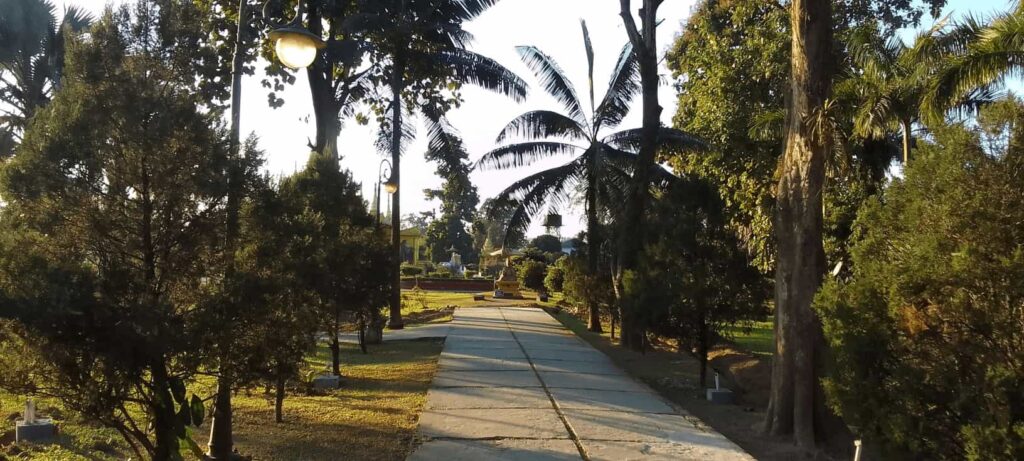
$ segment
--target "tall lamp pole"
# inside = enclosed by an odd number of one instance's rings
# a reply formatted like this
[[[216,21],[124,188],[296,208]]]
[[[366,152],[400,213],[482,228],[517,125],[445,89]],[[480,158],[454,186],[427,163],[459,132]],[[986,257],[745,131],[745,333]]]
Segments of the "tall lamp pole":
[[[241,199],[241,181],[240,160],[242,156],[240,138],[241,98],[244,59],[248,36],[249,0],[239,0],[236,38],[231,69],[231,109],[229,146],[231,158],[228,173],[228,193],[226,207],[225,250],[225,282],[230,284],[235,271],[234,257],[239,227],[239,211]],[[319,50],[325,47],[323,40],[302,27],[304,1],[300,0],[297,13],[289,24],[279,26],[268,35],[275,41],[275,51],[283,64],[294,69],[307,67],[314,61]],[[222,371],[218,377],[208,448],[207,459],[225,461],[232,459],[233,442],[231,394],[233,382],[229,374]],[[267,0],[264,6],[264,19],[269,20],[267,13],[270,5],[281,0]],[[221,346],[224,356],[228,356],[227,350],[230,346],[230,339]]]

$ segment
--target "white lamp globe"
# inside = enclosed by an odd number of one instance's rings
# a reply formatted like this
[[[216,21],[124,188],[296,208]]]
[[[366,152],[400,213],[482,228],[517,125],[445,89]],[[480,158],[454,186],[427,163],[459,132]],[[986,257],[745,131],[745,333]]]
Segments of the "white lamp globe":
[[[293,33],[284,32],[276,34],[275,51],[282,64],[293,69],[300,69],[308,67],[315,60],[319,46],[315,38],[310,35],[299,33]]]

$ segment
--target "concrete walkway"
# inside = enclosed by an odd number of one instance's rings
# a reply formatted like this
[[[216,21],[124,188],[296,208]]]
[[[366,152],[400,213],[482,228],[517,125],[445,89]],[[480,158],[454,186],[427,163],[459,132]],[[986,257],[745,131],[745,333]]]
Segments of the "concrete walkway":
[[[742,449],[695,418],[674,408],[661,397],[617,368],[606,356],[572,334],[539,308],[467,308],[456,310],[418,428],[423,443],[408,459],[412,461],[513,460],[753,460]]]
[[[447,336],[452,323],[438,323],[432,324],[410,326],[400,330],[384,330],[382,340],[386,342],[394,341],[415,340],[430,338],[443,338]],[[341,343],[359,344],[358,332],[347,332],[339,335],[339,339]],[[323,341],[327,340],[325,335]]]

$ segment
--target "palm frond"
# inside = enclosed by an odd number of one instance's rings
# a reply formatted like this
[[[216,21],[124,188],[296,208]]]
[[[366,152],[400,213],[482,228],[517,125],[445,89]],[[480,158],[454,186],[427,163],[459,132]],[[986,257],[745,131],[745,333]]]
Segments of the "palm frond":
[[[575,140],[587,138],[587,134],[579,123],[572,119],[556,112],[540,110],[525,113],[517,117],[507,124],[497,137],[496,142],[501,143],[512,136],[521,137],[528,140],[542,139],[556,136]]]
[[[568,192],[573,184],[579,181],[585,169],[585,161],[582,157],[569,163],[531,175],[513,184],[498,194],[495,200],[515,210],[507,223],[505,243],[509,241],[509,237],[515,235],[524,235],[533,219],[543,209],[545,204],[557,207],[567,200]]]
[[[377,137],[374,144],[377,151],[382,155],[392,155],[392,125],[388,122],[381,124],[377,132]],[[416,127],[414,123],[413,114],[406,112],[403,118],[400,151],[400,155],[405,155],[409,146],[416,138]]]
[[[988,26],[981,27],[976,19],[971,18],[959,24],[949,33],[957,39],[946,39],[952,43],[948,48],[959,53],[946,61],[946,65],[941,68],[925,92],[922,107],[925,117],[931,121],[941,121],[944,115],[957,101],[968,97],[969,93],[978,89],[991,89],[1002,84],[1006,78],[1024,74],[1024,8],[1017,7],[1013,12],[996,17]]]
[[[631,43],[627,42],[621,51],[617,64],[612,74],[607,91],[601,103],[596,110],[594,123],[598,128],[603,127],[613,128],[618,126],[628,113],[633,100],[640,91],[639,67]]]
[[[605,167],[610,171],[619,170],[628,176],[632,174],[636,165],[638,156],[637,154],[619,149],[607,145],[603,147],[602,151],[607,160],[608,165]],[[660,165],[656,164],[651,167],[652,185],[658,187],[667,185],[679,179],[677,176]]]
[[[775,110],[762,112],[755,114],[748,129],[748,135],[752,140],[767,142],[773,142],[782,139],[784,132],[784,125],[786,113],[784,109]]]
[[[468,50],[457,48],[440,52],[437,58],[437,64],[449,68],[454,72],[456,80],[475,85],[494,92],[511,97],[518,102],[524,101],[528,91],[528,84],[516,74],[495,61],[491,59]]]
[[[658,148],[676,152],[700,152],[705,151],[710,147],[707,143],[698,137],[674,128],[660,127],[658,135]],[[642,138],[642,129],[630,129],[614,133],[604,138],[603,142],[622,150],[631,151],[639,151]]]
[[[579,149],[576,145],[558,142],[525,142],[501,147],[487,153],[476,163],[476,167],[483,169],[504,169],[525,166],[541,159],[561,155],[570,154]]]
[[[588,81],[591,110],[596,112],[596,103],[594,85],[594,51],[588,28],[584,19],[580,20],[584,43],[588,66]]]
[[[62,22],[61,21],[62,27],[66,27],[70,28],[72,32],[80,32],[91,26],[95,18],[88,12],[76,6],[71,6],[66,8]]]
[[[465,14],[459,18],[463,21],[468,21],[475,18],[500,1],[501,0],[455,0],[455,3],[461,7]]]
[[[540,81],[543,88],[559,102],[563,105],[568,112],[570,117],[577,121],[581,126],[590,127],[583,111],[581,103],[574,87],[567,77],[565,73],[552,58],[533,46],[518,46],[516,48],[522,59]]]
[[[444,116],[433,110],[424,110],[424,117],[427,123],[428,150],[424,157],[429,161],[451,161],[456,160],[460,162],[469,157],[465,149],[463,141],[458,132]]]

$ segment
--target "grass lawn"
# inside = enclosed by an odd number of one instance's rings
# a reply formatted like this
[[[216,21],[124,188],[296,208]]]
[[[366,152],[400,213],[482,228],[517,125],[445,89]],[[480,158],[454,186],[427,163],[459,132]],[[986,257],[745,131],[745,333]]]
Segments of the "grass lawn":
[[[752,321],[750,322],[742,322],[734,326],[726,327],[723,331],[723,335],[728,339],[735,343],[738,347],[756,355],[771,356],[774,350],[774,344],[773,325],[771,321]]]
[[[436,310],[451,306],[462,308],[471,307],[518,306],[543,307],[554,307],[561,298],[561,293],[552,294],[547,302],[536,301],[537,294],[534,290],[522,289],[523,299],[493,299],[493,292],[474,293],[445,291],[421,290],[402,290],[403,308],[403,319],[410,314],[414,315],[425,310]],[[486,298],[482,301],[473,301],[473,294],[484,294]],[[452,316],[448,315],[445,320],[450,320]]]
[[[355,345],[343,344],[343,388],[323,395],[289,395],[284,402],[284,423],[274,423],[273,395],[264,393],[262,388],[239,392],[234,399],[234,427],[236,448],[243,454],[258,460],[402,460],[407,456],[442,345],[441,341],[397,341],[371,347],[369,354],[363,355]],[[88,425],[63,411],[54,401],[39,401],[40,412],[58,420],[61,434],[54,445],[13,444],[13,430],[0,437],[0,460],[123,460],[132,454],[115,430]],[[0,416],[12,416],[23,408],[24,398],[0,392]],[[325,370],[330,360],[330,352],[322,346],[308,361],[312,370]],[[191,431],[197,443],[205,447],[209,421],[202,427]],[[4,423],[13,427],[12,418],[5,418]]]

